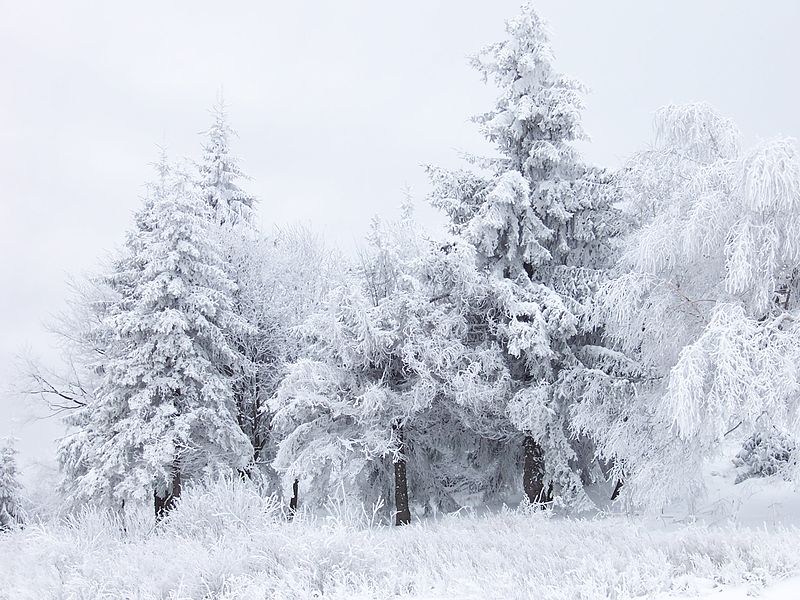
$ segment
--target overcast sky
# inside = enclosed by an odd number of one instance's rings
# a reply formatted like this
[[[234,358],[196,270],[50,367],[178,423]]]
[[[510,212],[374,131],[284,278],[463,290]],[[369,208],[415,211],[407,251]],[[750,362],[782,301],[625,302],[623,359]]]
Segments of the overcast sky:
[[[47,358],[53,355],[52,343],[41,323],[64,305],[67,274],[90,271],[101,257],[120,244],[160,143],[174,156],[195,156],[218,88],[223,85],[233,125],[241,135],[234,145],[259,199],[263,226],[305,220],[347,251],[363,234],[374,213],[391,214],[401,202],[404,185],[413,187],[424,222],[435,227],[436,216],[424,207],[426,185],[421,163],[458,164],[457,151],[486,149],[468,117],[488,109],[495,93],[467,66],[467,56],[502,36],[504,19],[516,13],[520,0],[461,0],[241,2],[179,1],[100,2],[0,0],[0,387],[14,383],[13,356],[27,348]],[[584,149],[591,160],[613,168],[649,139],[652,112],[664,103],[707,100],[739,124],[748,142],[777,135],[800,136],[800,85],[798,76],[800,3],[795,0],[570,1],[539,0],[538,11],[550,22],[554,48],[562,70],[584,81],[591,90],[584,122],[593,139]],[[24,462],[49,456],[58,427],[53,421],[29,422],[30,413],[17,397],[0,396],[0,434],[18,436]]]

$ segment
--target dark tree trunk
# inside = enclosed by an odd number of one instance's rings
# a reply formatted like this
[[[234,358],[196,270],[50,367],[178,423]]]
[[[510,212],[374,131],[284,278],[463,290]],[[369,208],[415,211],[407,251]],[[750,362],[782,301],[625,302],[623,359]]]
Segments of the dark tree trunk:
[[[261,425],[261,418],[266,417],[266,413],[261,414],[259,401],[255,400],[252,407],[252,412],[253,432],[252,436],[253,454],[253,464],[256,465],[261,458],[261,453],[265,444],[260,431]],[[260,393],[258,384],[255,388],[256,399],[258,395]]]
[[[255,432],[251,438],[251,442],[253,447],[252,461],[245,467],[239,470],[242,478],[247,478],[252,481],[258,481],[259,469],[258,465],[260,460],[264,444],[259,436]]]
[[[530,436],[525,436],[523,443],[524,447],[523,486],[526,495],[528,499],[532,504],[541,503],[546,503],[552,501],[552,484],[545,489],[544,482],[544,477],[545,473],[543,451],[540,445]]]
[[[623,482],[620,478],[620,480],[617,480],[615,487],[610,498],[612,501],[617,499],[621,490],[623,486]]]
[[[120,514],[122,526],[122,530],[124,534],[128,534],[127,523],[127,517],[125,511],[125,501],[126,500],[122,499],[120,509]]]
[[[180,496],[181,492],[181,479],[180,474],[177,470],[173,475],[170,487],[162,495],[154,491],[154,507],[156,520],[159,521],[165,517],[174,507],[177,500]]]
[[[406,467],[406,462],[404,456],[405,448],[403,428],[399,425],[395,425],[394,428],[399,444],[399,452],[398,457],[394,462],[395,504],[395,523],[397,526],[410,524],[411,520],[408,493]]]
[[[289,507],[289,519],[292,519],[296,512],[298,507],[298,496],[299,480],[295,479],[293,483],[292,490],[293,494],[290,500]]]

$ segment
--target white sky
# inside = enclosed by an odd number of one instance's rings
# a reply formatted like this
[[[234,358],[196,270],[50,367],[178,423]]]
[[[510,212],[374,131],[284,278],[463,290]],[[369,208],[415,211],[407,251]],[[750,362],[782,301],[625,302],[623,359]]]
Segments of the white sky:
[[[49,456],[58,427],[53,421],[30,422],[30,411],[20,399],[1,390],[14,383],[13,357],[27,347],[46,358],[54,353],[42,322],[64,305],[66,275],[91,270],[99,258],[121,243],[159,143],[167,144],[173,156],[197,155],[200,133],[209,123],[207,110],[221,84],[240,138],[234,145],[258,195],[263,224],[309,222],[347,250],[364,233],[371,215],[395,211],[406,183],[415,190],[423,221],[436,223],[433,212],[422,207],[427,187],[421,163],[458,164],[457,151],[485,149],[468,117],[489,108],[494,94],[467,65],[466,56],[502,36],[504,18],[515,15],[520,0],[464,0],[233,2],[141,0],[137,2],[0,0],[0,434],[19,436],[24,463]],[[798,77],[800,1],[674,0],[668,2],[539,0],[538,10],[550,23],[559,66],[591,87],[585,123],[594,140],[585,148],[588,158],[612,168],[649,139],[652,112],[664,103],[706,100],[737,121],[749,142],[776,135],[800,136],[800,85]]]

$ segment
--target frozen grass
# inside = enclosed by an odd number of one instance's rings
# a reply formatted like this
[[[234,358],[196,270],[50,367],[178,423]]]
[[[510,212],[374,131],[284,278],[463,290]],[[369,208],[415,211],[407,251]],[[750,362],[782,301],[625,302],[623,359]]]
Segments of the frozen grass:
[[[566,599],[655,597],[660,594],[678,594],[684,597],[706,592],[715,584],[758,588],[800,571],[800,531],[793,529],[764,530],[729,526],[646,527],[645,522],[616,517],[588,520],[567,520],[536,514],[505,513],[481,517],[460,515],[400,528],[380,526],[372,518],[372,511],[332,505],[329,519],[301,517],[287,524],[278,504],[260,497],[244,483],[227,481],[189,492],[172,518],[155,528],[146,513],[124,522],[96,510],[72,518],[33,526],[0,536],[0,598],[208,599],[313,598],[521,598]]]

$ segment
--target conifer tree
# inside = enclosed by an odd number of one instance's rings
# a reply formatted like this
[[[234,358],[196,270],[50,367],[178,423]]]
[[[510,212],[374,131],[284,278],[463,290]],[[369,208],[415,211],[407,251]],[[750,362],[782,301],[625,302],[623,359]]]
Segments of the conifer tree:
[[[585,352],[584,347],[596,341],[593,333],[585,331],[583,317],[593,291],[614,252],[614,241],[622,226],[619,212],[612,207],[613,191],[609,174],[585,164],[574,144],[585,137],[580,120],[583,105],[581,84],[556,71],[544,23],[528,3],[518,17],[507,22],[508,40],[487,46],[472,62],[487,80],[491,79],[502,92],[493,109],[476,119],[484,136],[493,143],[500,156],[486,159],[472,158],[474,169],[466,172],[429,168],[434,187],[432,203],[448,213],[452,231],[475,246],[479,267],[495,279],[498,293],[516,293],[519,306],[537,305],[536,309],[503,315],[509,334],[504,341],[508,370],[514,382],[506,399],[505,416],[524,434],[523,486],[530,501],[550,500],[552,485],[564,501],[583,500],[582,484],[590,480],[593,450],[570,424],[570,408],[579,401],[586,381],[594,376],[593,351]],[[487,330],[493,329],[490,317]]]
[[[23,519],[20,495],[21,486],[18,480],[18,473],[16,459],[16,451],[10,440],[5,440],[0,446],[0,532],[22,523]]]
[[[260,293],[267,282],[260,280],[265,272],[260,263],[270,259],[265,252],[265,239],[253,224],[255,198],[240,187],[241,181],[248,179],[239,166],[239,160],[231,153],[230,140],[237,135],[228,120],[227,108],[221,95],[210,111],[214,122],[203,134],[202,155],[198,165],[198,187],[209,208],[210,228],[221,248],[222,264],[227,276],[236,284],[232,308],[237,317],[247,323],[249,327],[224,332],[234,357],[226,366],[233,383],[237,420],[242,430],[249,438],[254,451],[245,471],[253,478],[261,472],[255,465],[262,463],[262,453],[269,444],[268,422],[269,414],[263,410],[266,406],[265,400],[275,389],[266,382],[276,379],[275,371],[281,369],[273,355],[276,340],[270,334],[275,326],[264,309],[268,307],[263,298],[254,297],[252,292]]]
[[[267,401],[275,392],[289,362],[297,357],[297,337],[291,332],[311,311],[317,308],[335,276],[331,253],[326,253],[321,241],[305,228],[289,228],[264,235],[254,224],[256,198],[242,188],[243,182],[249,180],[231,151],[230,144],[236,133],[229,123],[226,107],[221,97],[212,109],[213,125],[205,132],[201,159],[198,164],[200,191],[211,209],[212,229],[222,249],[223,266],[228,276],[236,285],[232,310],[248,327],[225,331],[227,339],[235,358],[226,366],[233,382],[239,425],[251,441],[254,453],[245,471],[271,492],[281,491],[270,463],[274,460],[275,440],[271,430]]]
[[[107,351],[104,375],[93,402],[84,411],[79,445],[64,449],[68,457],[75,448],[85,471],[77,477],[75,493],[82,497],[101,498],[115,504],[128,498],[143,499],[151,495],[158,516],[170,508],[184,481],[245,467],[253,450],[237,424],[231,379],[224,368],[236,358],[225,337],[226,331],[245,326],[231,310],[234,286],[222,268],[220,251],[209,229],[209,208],[188,173],[182,167],[165,175],[165,183],[148,196],[127,242],[128,254],[112,277],[121,295],[119,307],[108,317],[107,325],[115,334]]]
[[[253,212],[256,199],[240,187],[240,181],[248,179],[241,169],[237,158],[231,154],[230,139],[236,135],[235,130],[229,125],[226,106],[221,96],[212,108],[213,124],[204,134],[205,140],[202,147],[202,157],[198,165],[200,178],[199,183],[201,194],[211,209],[215,220],[220,223],[251,223],[253,216]]]
[[[431,404],[430,389],[423,385],[405,358],[409,335],[418,325],[414,289],[408,275],[409,263],[418,251],[416,234],[409,222],[402,222],[391,233],[376,220],[369,238],[369,248],[362,258],[362,264],[350,281],[332,291],[320,311],[310,317],[303,326],[306,356],[292,365],[273,402],[273,425],[282,437],[275,464],[284,477],[285,488],[299,480],[301,493],[307,503],[320,505],[338,489],[359,501],[377,502],[384,499],[391,485],[386,460],[391,462],[394,482],[395,518],[398,525],[410,522],[406,467],[405,426],[415,413]]]

